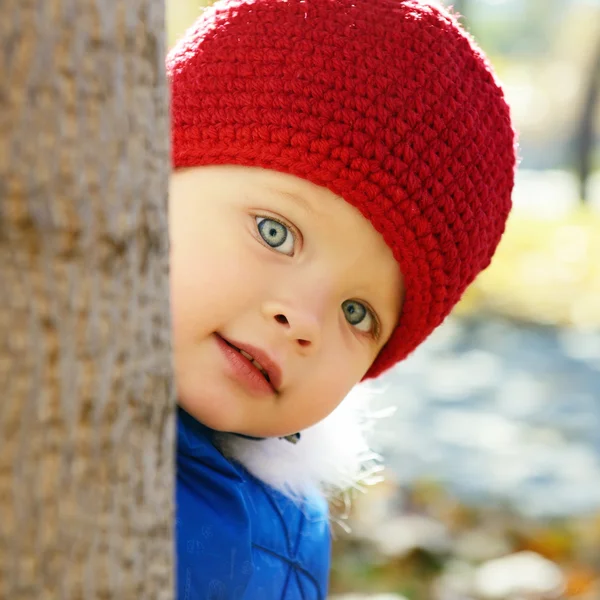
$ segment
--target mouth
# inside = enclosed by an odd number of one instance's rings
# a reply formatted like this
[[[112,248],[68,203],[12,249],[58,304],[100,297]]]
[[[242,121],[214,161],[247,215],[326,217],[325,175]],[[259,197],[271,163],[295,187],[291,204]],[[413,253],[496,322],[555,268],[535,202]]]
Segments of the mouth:
[[[250,361],[262,374],[269,383],[271,382],[270,378],[268,373],[262,366],[252,355],[245,351],[237,347],[225,339],[223,338],[226,344],[230,347],[237,351]]]
[[[251,363],[260,373],[263,377],[270,385],[276,393],[281,383],[281,369],[277,363],[264,351],[254,346],[240,342],[228,340],[219,334],[217,334],[227,346],[236,351]]]

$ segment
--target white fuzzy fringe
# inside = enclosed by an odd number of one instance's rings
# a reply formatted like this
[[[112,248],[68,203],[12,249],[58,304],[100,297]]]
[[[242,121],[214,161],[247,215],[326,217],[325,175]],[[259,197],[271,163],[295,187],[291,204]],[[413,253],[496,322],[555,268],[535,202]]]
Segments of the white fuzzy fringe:
[[[366,484],[373,483],[375,474],[381,470],[380,457],[370,450],[365,436],[378,416],[369,412],[369,402],[375,391],[363,385],[355,388],[333,413],[317,424],[301,432],[301,438],[295,445],[283,439],[269,438],[261,441],[251,440],[229,434],[220,435],[217,442],[223,453],[239,462],[254,476],[293,499],[298,500],[309,497],[317,491],[329,497]]]

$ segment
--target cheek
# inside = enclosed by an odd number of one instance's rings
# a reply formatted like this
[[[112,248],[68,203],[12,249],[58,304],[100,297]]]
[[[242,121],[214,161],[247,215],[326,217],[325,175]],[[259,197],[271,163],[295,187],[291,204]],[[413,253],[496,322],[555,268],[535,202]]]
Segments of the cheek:
[[[313,392],[309,392],[306,396],[314,399],[307,406],[315,423],[332,413],[362,378],[368,367],[365,360],[360,360],[355,356],[338,350],[337,354],[328,354],[328,357],[335,356],[322,361],[323,368],[319,376],[314,378],[315,388]]]
[[[216,237],[209,231],[198,232],[196,240],[174,240],[171,252],[171,279],[170,283],[173,327],[175,336],[198,336],[211,333],[242,314],[251,305],[256,305],[259,300],[261,285],[261,270],[254,264],[255,260],[254,255],[248,251],[248,244],[240,239],[240,233],[223,236]]]

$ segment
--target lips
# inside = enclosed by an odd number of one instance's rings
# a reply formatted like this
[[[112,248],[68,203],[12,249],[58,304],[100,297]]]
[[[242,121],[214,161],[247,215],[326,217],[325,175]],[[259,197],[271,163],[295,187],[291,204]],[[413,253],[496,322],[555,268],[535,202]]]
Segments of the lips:
[[[268,354],[259,348],[245,343],[227,339],[217,333],[217,335],[229,346],[239,352],[257,368],[276,391],[278,390],[281,384],[282,375],[280,366],[274,360],[270,358]]]

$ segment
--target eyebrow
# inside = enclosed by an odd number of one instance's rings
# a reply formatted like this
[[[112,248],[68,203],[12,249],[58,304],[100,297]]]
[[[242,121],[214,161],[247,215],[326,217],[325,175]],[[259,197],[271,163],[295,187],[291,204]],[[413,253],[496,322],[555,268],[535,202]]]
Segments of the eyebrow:
[[[298,194],[285,190],[270,187],[266,189],[275,196],[282,196],[303,208],[305,212],[311,214],[315,214],[314,208],[308,200],[302,195]]]

